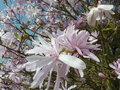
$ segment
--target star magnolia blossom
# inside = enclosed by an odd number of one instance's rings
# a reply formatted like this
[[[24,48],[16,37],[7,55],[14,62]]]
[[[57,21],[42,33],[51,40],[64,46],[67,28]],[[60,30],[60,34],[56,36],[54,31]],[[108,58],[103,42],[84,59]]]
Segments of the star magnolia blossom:
[[[13,41],[15,41],[15,37],[14,36],[11,32],[6,32],[5,34],[4,30],[1,29],[0,33],[0,37],[2,41],[2,44],[9,46],[10,46]],[[0,45],[0,57],[3,57],[1,56],[5,53],[6,49],[6,48]]]
[[[109,64],[109,66],[115,70],[116,74],[118,74],[118,77],[116,78],[120,79],[120,59],[119,59],[115,62],[112,63],[114,64]]]
[[[3,31],[1,31],[0,34],[1,39],[4,43],[9,44],[7,43],[11,44],[11,42],[13,42],[15,38],[13,34],[10,32],[6,32],[6,33]]]
[[[96,56],[91,52],[89,51],[94,50],[100,50],[98,47],[101,45],[93,45],[93,40],[91,43],[89,40],[90,36],[91,37],[88,31],[84,30],[83,30],[79,32],[77,31],[79,30],[75,30],[75,26],[73,25],[69,25],[67,29],[65,31],[64,29],[64,34],[58,37],[58,39],[57,39],[59,43],[69,50],[75,50],[82,56],[86,58],[90,58],[95,61],[100,62],[100,61],[97,56]]]
[[[57,44],[55,39],[51,39],[51,42],[47,42],[41,38],[39,38],[39,42],[35,41],[34,42],[36,46],[32,49],[27,51],[26,53],[29,54],[36,54],[31,56],[30,56],[26,58],[28,62],[25,65],[26,70],[29,71],[36,71],[36,72],[33,78],[34,81],[33,82],[31,85],[32,88],[37,88],[35,87],[39,86],[41,87],[44,80],[44,79],[48,77],[48,81],[47,90],[48,90],[50,83],[51,75],[53,71],[57,72],[56,82],[55,83],[54,90],[59,90],[59,86],[61,82],[61,77],[65,79],[67,79],[66,75],[68,74],[70,66],[71,67],[72,67],[76,69],[78,69],[78,70],[82,78],[83,76],[83,69],[87,68],[86,67],[85,63],[80,59],[74,56],[72,56],[69,54],[62,53],[61,50],[62,50],[60,46],[58,45],[60,44]],[[42,56],[43,54],[46,56]],[[49,73],[49,78],[48,76]],[[37,55],[38,53],[39,55]],[[39,56],[40,54],[41,56]]]
[[[27,8],[26,16],[30,19],[33,17],[36,18],[40,12],[40,8],[39,10],[38,7],[33,7],[32,5],[28,5]]]
[[[112,5],[98,5],[97,7],[93,7],[90,11],[87,16],[87,21],[89,25],[94,26],[96,25],[96,20],[102,20],[106,18],[107,17],[109,19],[113,18],[111,17],[112,16],[110,15],[115,13],[111,10],[115,7]]]

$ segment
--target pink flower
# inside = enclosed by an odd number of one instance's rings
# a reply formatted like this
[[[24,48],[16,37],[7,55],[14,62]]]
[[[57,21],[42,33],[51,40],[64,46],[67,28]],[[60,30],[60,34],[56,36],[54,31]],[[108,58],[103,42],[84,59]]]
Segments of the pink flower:
[[[35,88],[39,86],[39,84],[41,88],[43,82],[45,78],[48,78],[48,82],[47,89],[49,88],[51,77],[53,71],[57,72],[56,80],[55,83],[54,90],[58,90],[59,88],[59,86],[61,82],[61,78],[67,79],[66,75],[68,74],[70,66],[71,67],[72,67],[76,69],[78,69],[78,70],[82,78],[84,74],[83,73],[83,69],[87,68],[86,67],[85,63],[80,59],[74,56],[69,55],[64,52],[65,53],[60,52],[62,51],[62,49],[58,43],[57,44],[56,39],[52,38],[51,41],[52,42],[47,42],[43,39],[40,36],[39,41],[40,42],[34,41],[35,45],[36,46],[32,49],[27,51],[26,53],[29,54],[36,54],[31,56],[30,56],[26,58],[28,62],[24,65],[27,71],[36,71],[36,72],[33,78],[34,81],[33,82],[31,85],[32,88]],[[39,56],[40,54],[42,56]],[[37,55],[38,53],[39,55]],[[44,53],[44,57],[43,55]],[[49,73],[49,77],[48,75]]]
[[[102,73],[100,72],[99,71],[98,76],[104,79],[107,77]]]
[[[120,59],[119,59],[115,62],[112,63],[114,64],[109,64],[109,66],[115,70],[116,74],[118,74],[118,77],[116,78],[120,79]]]
[[[64,46],[69,50],[75,50],[82,56],[86,58],[91,58],[91,59],[96,61],[99,62],[100,62],[97,56],[92,53],[91,51],[96,50],[100,50],[99,47],[101,45],[96,44],[95,46],[93,43],[94,42],[89,41],[90,36],[91,37],[88,31],[84,30],[81,31],[75,30],[75,25],[71,24],[71,26],[70,24],[64,32],[64,34],[59,36],[57,40],[58,40],[59,44],[63,45]]]

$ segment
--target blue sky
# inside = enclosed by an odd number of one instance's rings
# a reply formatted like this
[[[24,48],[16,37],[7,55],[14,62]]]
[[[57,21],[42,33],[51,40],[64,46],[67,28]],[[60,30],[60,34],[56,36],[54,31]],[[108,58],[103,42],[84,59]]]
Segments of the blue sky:
[[[6,6],[3,2],[3,0],[0,0],[0,11],[2,11]]]

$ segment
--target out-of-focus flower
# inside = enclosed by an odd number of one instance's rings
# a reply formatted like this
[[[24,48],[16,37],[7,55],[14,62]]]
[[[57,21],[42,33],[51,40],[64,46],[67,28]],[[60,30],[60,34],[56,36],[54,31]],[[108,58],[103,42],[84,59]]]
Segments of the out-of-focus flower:
[[[4,84],[2,79],[0,77],[0,86],[1,90],[3,90],[1,89],[7,86]]]
[[[7,50],[6,47],[5,47],[1,45],[10,46],[12,45],[12,41],[13,42],[16,40],[13,33],[11,32],[6,32],[5,34],[5,31],[1,29],[0,34],[1,43],[0,48],[0,57],[4,56],[2,55],[5,54]]]
[[[116,74],[118,74],[118,77],[116,78],[120,79],[120,59],[119,59],[115,62],[112,63],[114,64],[109,64],[109,66],[115,70]]]
[[[107,77],[102,73],[100,72],[99,71],[98,76],[104,79]]]
[[[0,24],[2,24],[8,20],[9,19],[11,18],[8,16],[8,15],[1,11],[0,14]]]
[[[0,32],[0,36],[2,41],[8,44],[9,43],[11,43],[14,39],[15,41],[15,38],[13,34],[14,33],[9,32],[3,33],[4,32]]]
[[[16,73],[10,73],[9,78],[10,79],[14,81],[16,83],[20,83],[21,82],[21,78],[19,76],[18,77]]]
[[[77,30],[75,30],[75,25],[71,24],[70,24],[64,32],[65,33],[57,38],[59,39],[57,39],[60,45],[62,45],[69,50],[75,51],[73,50],[75,50],[82,56],[86,58],[91,58],[91,59],[96,61],[99,62],[99,61],[98,57],[91,52],[89,51],[92,50],[100,50],[99,47],[101,45],[96,44],[95,46],[92,42],[88,41],[90,36],[89,32],[85,30],[80,31],[80,32]]]
[[[6,8],[7,13],[9,17],[13,17],[18,14],[26,15],[25,14],[25,7],[22,5],[16,5],[18,6],[13,6]]]
[[[51,42],[47,42],[43,39],[40,36],[39,41],[40,42],[34,41],[34,42],[36,46],[32,49],[27,51],[27,54],[35,54],[35,55],[30,56],[26,58],[28,62],[25,65],[26,70],[31,71],[36,71],[36,73],[33,78],[34,81],[33,82],[31,85],[32,88],[35,88],[40,85],[41,88],[43,82],[45,78],[47,78],[48,77],[48,83],[47,88],[48,89],[50,84],[51,74],[54,71],[58,72],[57,73],[56,81],[55,83],[54,90],[58,90],[59,88],[60,82],[61,84],[61,79],[60,79],[61,77],[65,79],[67,79],[66,75],[68,74],[70,66],[71,67],[72,67],[79,70],[79,72],[82,78],[83,76],[83,71],[86,67],[85,63],[80,59],[74,56],[72,56],[68,54],[62,53],[62,49],[58,43],[56,43],[56,39],[51,39]],[[46,56],[38,56],[37,54],[41,54],[40,55],[44,54]],[[49,72],[49,78],[48,75],[48,74]]]
[[[31,5],[28,5],[27,8],[26,15],[30,20],[32,17],[36,18],[40,12],[40,10],[37,6],[35,7]]]
[[[98,7],[93,7],[90,11],[87,16],[87,21],[89,25],[94,26],[96,25],[96,21],[105,19],[106,18],[111,19],[111,17],[112,19],[111,14],[113,14],[115,13],[111,10],[115,7],[112,5],[105,5],[101,4],[101,5],[96,6]]]
[[[2,46],[0,46],[0,57],[2,57],[6,50],[6,48]]]
[[[0,70],[0,77],[3,77],[1,76],[5,74],[5,72],[4,71]]]

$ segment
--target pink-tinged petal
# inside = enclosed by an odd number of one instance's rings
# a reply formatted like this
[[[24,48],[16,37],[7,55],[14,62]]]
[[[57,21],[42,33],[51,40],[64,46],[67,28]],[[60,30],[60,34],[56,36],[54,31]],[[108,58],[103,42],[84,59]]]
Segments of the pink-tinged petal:
[[[83,43],[86,43],[88,39],[90,34],[85,30],[83,30],[79,32],[77,36],[77,41],[76,39],[77,43],[78,46]]]
[[[26,50],[26,54],[41,54],[42,51],[40,47],[34,47],[34,48],[27,51]]]
[[[25,67],[26,71],[35,71],[36,69],[36,62],[31,62],[33,63],[28,62],[24,64],[23,67]]]
[[[88,50],[83,50],[83,53],[90,58],[95,61],[100,62],[100,61],[97,56],[96,56]]]
[[[59,90],[60,82],[59,69],[57,65],[57,77],[55,83],[54,90]]]
[[[83,55],[82,51],[77,47],[76,48],[77,52],[81,55]]]
[[[69,66],[70,66],[77,69],[85,69],[86,68],[86,64],[80,59],[74,56],[69,55],[65,55],[61,54],[60,56],[59,54],[59,60],[61,61]]]
[[[36,74],[34,78],[33,77],[34,80],[31,85],[31,88],[35,88],[39,86],[40,84],[41,86],[41,84],[44,80],[46,77],[47,79],[48,73],[52,68],[53,66],[54,68],[55,63],[53,63],[49,65],[44,67],[44,68],[38,70],[38,72],[36,72]]]
[[[65,43],[65,46],[69,48],[72,48],[72,46],[68,38],[69,37],[65,37],[64,39]]]
[[[52,56],[50,57],[44,57],[41,61],[40,59],[32,62],[27,62],[25,65],[26,70],[29,71],[33,71],[37,69],[37,68],[41,68],[46,65],[48,65],[53,62],[53,61],[57,58]]]
[[[102,50],[98,47],[102,46],[100,44],[92,45],[91,44],[89,45],[90,44],[86,45],[86,48],[92,50]]]
[[[0,70],[0,77],[5,74],[5,72]]]
[[[52,67],[50,71],[49,78],[48,76],[48,81],[46,90],[48,90],[50,85],[50,82],[53,70],[54,67]]]
[[[43,56],[35,55],[30,56],[26,57],[26,59],[28,62],[32,62],[38,60],[42,60],[46,58]]]
[[[66,71],[65,75],[67,75],[70,71],[70,66],[68,66],[66,67]]]
[[[41,70],[41,68],[37,68],[36,71],[35,75],[34,75],[33,79],[35,79],[40,72]]]
[[[65,79],[67,78],[66,75],[67,65],[62,63],[61,68],[59,68],[59,76]]]
[[[95,31],[90,34],[95,38],[97,38],[99,34],[99,32]]]
[[[77,32],[73,33],[73,35],[71,37],[71,41],[75,41],[76,43],[77,36]]]

